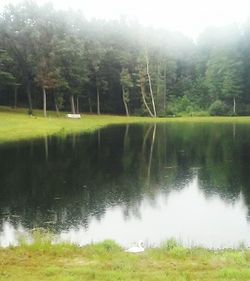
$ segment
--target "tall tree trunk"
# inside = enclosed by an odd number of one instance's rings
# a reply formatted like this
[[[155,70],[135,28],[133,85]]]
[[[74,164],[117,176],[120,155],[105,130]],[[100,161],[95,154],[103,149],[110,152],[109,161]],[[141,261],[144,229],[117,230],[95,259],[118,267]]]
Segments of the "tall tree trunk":
[[[60,116],[59,109],[57,104],[55,94],[54,96],[54,102],[57,116],[58,118]]]
[[[78,115],[79,113],[79,96],[77,96],[76,101],[76,111]]]
[[[93,112],[92,107],[91,99],[89,95],[88,99],[89,107],[89,112],[92,113]]]
[[[61,116],[60,115],[59,109],[57,104],[56,103],[55,101],[55,106],[57,117]]]
[[[233,112],[235,116],[236,114],[236,101],[234,96],[233,101]]]
[[[141,90],[142,98],[143,102],[151,117],[155,117],[154,116],[149,107],[146,101],[145,95],[145,91],[144,86],[142,81],[141,84]]]
[[[166,96],[167,88],[166,81],[167,69],[166,62],[164,62],[164,93],[163,104],[164,116],[166,113]]]
[[[159,115],[160,109],[160,105],[161,107],[162,103],[160,99],[161,91],[161,70],[160,65],[161,67],[160,63],[158,63],[157,70],[157,81],[156,96],[156,110],[158,113]]]
[[[75,114],[76,113],[75,110],[74,98],[72,94],[70,97],[71,106],[71,110],[72,114]]]
[[[17,103],[18,91],[18,87],[16,84],[14,87],[14,107],[16,110],[17,107]]]
[[[28,113],[30,115],[32,115],[33,112],[32,105],[31,89],[31,83],[29,79],[27,83],[27,87],[26,91],[27,89],[28,104],[29,108]]]
[[[125,98],[125,90],[123,86],[122,87],[122,96],[125,109],[126,113],[126,116],[129,116],[128,106],[126,101]]]
[[[43,93],[43,107],[44,117],[47,117],[46,110],[47,112],[46,107],[46,90],[44,86],[42,87]]]
[[[152,88],[151,77],[149,71],[149,61],[148,57],[147,50],[145,50],[146,65],[146,69],[149,82],[149,86],[151,99],[152,103],[153,111],[153,117],[156,117],[156,111],[154,99]]]
[[[100,99],[99,88],[97,87],[96,91],[97,89],[97,114],[100,115]]]

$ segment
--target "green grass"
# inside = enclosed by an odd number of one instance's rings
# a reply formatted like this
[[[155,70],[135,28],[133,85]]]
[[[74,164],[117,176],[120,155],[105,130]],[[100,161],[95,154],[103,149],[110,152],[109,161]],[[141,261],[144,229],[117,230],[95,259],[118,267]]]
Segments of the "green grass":
[[[164,245],[159,248],[146,249],[145,253],[135,254],[125,253],[123,249],[113,241],[103,241],[105,242],[86,246],[81,248],[73,245],[64,244],[54,245],[48,243],[25,245],[14,248],[9,248],[0,250],[0,281],[38,281],[48,280],[59,281],[100,280],[131,280],[151,280],[179,281],[200,280],[206,281],[223,280],[237,280],[241,281],[250,280],[250,251],[246,250],[232,250],[214,251],[198,248],[188,249],[176,244],[171,244],[171,247]]]
[[[65,113],[61,113],[61,117],[58,118],[54,112],[48,112],[48,117],[46,118],[42,117],[42,111],[38,110],[34,110],[34,116],[27,116],[27,110],[21,109],[16,110],[6,107],[0,107],[0,143],[19,140],[32,139],[45,136],[46,135],[55,135],[77,133],[86,132],[90,132],[103,127],[114,124],[148,123],[157,122],[155,123],[177,122],[202,123],[206,122],[215,123],[241,123],[250,124],[250,117],[187,117],[165,118],[135,117],[116,116],[108,115],[91,115],[83,114],[82,118],[78,120],[72,120],[67,118]]]

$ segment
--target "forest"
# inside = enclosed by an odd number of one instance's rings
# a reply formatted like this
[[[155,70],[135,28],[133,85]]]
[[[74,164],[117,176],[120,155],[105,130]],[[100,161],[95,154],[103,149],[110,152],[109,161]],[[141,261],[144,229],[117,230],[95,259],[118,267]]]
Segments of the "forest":
[[[86,20],[82,12],[70,10],[66,11],[53,9],[53,4],[39,5],[29,0],[16,5],[8,5],[0,12],[0,105],[19,107],[27,107],[27,113],[32,114],[33,107],[43,109],[45,117],[48,110],[55,110],[59,116],[59,111],[69,111],[73,113],[86,112],[98,114],[104,113],[158,117],[185,115],[195,116],[210,115],[250,115],[250,21],[240,27],[233,25],[218,28],[214,27],[208,28],[194,40],[178,32],[171,32],[164,29],[143,26],[122,16],[119,20]]]

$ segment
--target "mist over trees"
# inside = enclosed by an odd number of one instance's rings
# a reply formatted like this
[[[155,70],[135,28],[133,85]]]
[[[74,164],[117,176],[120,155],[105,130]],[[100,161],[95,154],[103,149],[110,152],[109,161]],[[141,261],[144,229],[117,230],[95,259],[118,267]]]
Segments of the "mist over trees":
[[[59,111],[66,110],[71,112],[110,113],[131,115],[162,116],[182,114],[193,115],[197,114],[226,115],[250,115],[250,22],[240,29],[235,26],[220,28],[208,28],[195,42],[181,34],[143,26],[123,19],[118,21],[86,20],[80,12],[55,10],[51,4],[40,6],[31,1],[15,5],[6,6],[0,15],[0,104],[23,107],[28,107],[28,112],[32,113],[33,108],[43,108],[45,117],[47,109]]]

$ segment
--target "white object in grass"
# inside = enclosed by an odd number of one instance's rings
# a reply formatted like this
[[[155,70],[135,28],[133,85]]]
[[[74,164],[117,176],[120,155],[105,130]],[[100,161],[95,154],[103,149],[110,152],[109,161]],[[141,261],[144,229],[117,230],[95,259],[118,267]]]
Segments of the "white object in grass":
[[[141,239],[138,243],[138,245],[130,248],[124,251],[126,252],[133,253],[137,253],[144,252],[144,244],[142,240]]]
[[[80,119],[81,117],[81,115],[79,114],[67,114],[67,117],[75,119]]]

